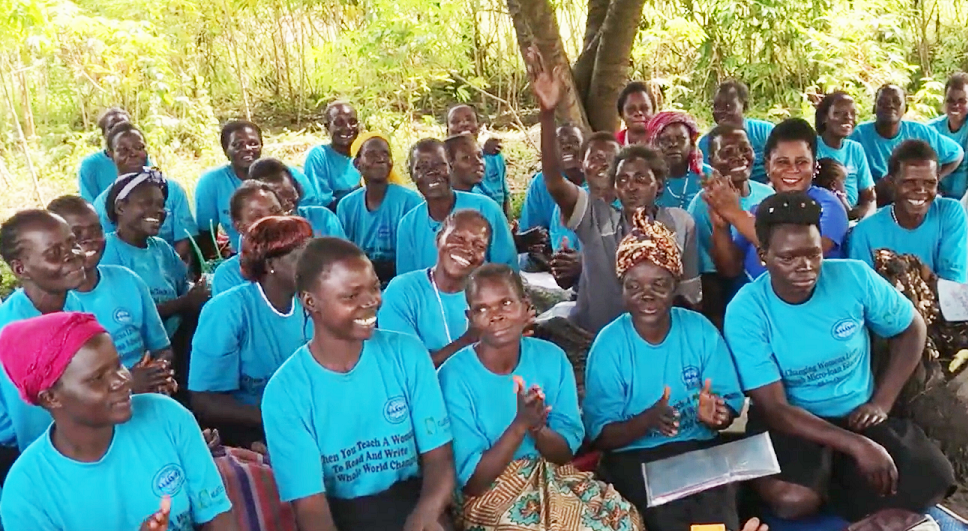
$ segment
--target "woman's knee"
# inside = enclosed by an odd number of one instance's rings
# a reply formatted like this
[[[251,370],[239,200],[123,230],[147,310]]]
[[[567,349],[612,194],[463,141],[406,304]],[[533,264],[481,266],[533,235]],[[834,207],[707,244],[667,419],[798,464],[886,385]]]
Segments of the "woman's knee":
[[[809,517],[816,514],[820,511],[823,501],[819,493],[807,487],[788,483],[776,482],[771,482],[768,487],[758,489],[761,496],[770,508],[774,515],[782,519],[795,520]]]

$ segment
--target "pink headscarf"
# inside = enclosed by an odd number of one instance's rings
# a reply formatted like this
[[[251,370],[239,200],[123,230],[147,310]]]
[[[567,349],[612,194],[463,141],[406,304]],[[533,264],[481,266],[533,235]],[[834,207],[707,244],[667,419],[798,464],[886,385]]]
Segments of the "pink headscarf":
[[[689,170],[698,175],[702,175],[702,163],[703,155],[697,144],[699,136],[699,129],[697,124],[693,117],[686,113],[677,111],[662,111],[652,117],[647,126],[647,140],[648,144],[657,148],[657,141],[658,137],[665,128],[673,124],[681,124],[685,126],[689,132],[690,137],[693,148],[688,157]]]
[[[23,400],[32,405],[37,405],[38,395],[43,391],[51,388],[63,374],[70,362],[83,345],[93,337],[106,331],[91,314],[75,312],[56,312],[50,314],[11,323],[0,332],[0,361],[8,377],[19,391]]]

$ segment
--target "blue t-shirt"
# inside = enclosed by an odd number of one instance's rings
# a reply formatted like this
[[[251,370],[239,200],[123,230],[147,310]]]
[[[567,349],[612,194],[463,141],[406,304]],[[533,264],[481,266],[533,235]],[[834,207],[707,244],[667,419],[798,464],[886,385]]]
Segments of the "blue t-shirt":
[[[710,254],[712,246],[712,237],[713,227],[708,205],[700,193],[695,196],[688,208],[689,214],[695,219],[699,254],[699,271],[703,274],[717,272]],[[750,193],[747,197],[740,197],[740,205],[743,210],[748,212],[765,199],[775,193],[772,187],[753,181],[749,181]]]
[[[565,239],[567,238],[568,247],[579,252],[581,249],[581,245],[576,233],[572,230],[568,228],[562,218],[560,207],[555,205],[552,213],[551,224],[549,231],[549,238],[554,252],[560,251],[564,246]]]
[[[192,346],[192,359],[188,382],[188,390],[196,392],[228,392],[240,402],[247,405],[259,405],[267,382],[284,361],[312,337],[312,324],[296,298],[286,314],[279,313],[267,300],[259,283],[249,282],[227,291],[212,299],[203,307]]]
[[[125,266],[139,276],[148,287],[152,299],[156,305],[173,300],[188,292],[188,268],[168,243],[158,237],[148,237],[146,248],[135,247],[121,240],[116,233],[106,235],[106,247],[100,264]],[[169,337],[173,336],[181,322],[181,315],[173,315],[164,320]]]
[[[819,135],[817,141],[817,159],[828,158],[834,159],[845,167],[847,175],[844,184],[845,190],[849,204],[853,207],[857,205],[860,191],[874,187],[874,182],[863,146],[855,140],[843,139],[840,149],[835,149],[827,145]]]
[[[452,420],[454,455],[458,487],[463,487],[474,474],[484,453],[494,446],[511,424],[517,413],[517,396],[514,391],[513,376],[520,376],[528,387],[538,384],[545,394],[545,405],[552,407],[547,419],[547,426],[565,439],[572,452],[577,451],[585,435],[579,411],[574,369],[563,351],[552,343],[536,338],[522,338],[518,364],[511,374],[503,375],[493,373],[482,364],[473,346],[464,347],[441,366],[438,375],[448,413]],[[531,435],[526,435],[514,454],[513,459],[538,458],[540,454]]]
[[[702,169],[703,175],[699,175],[690,169],[685,176],[677,178],[668,177],[665,180],[662,194],[657,197],[655,201],[655,205],[661,207],[674,207],[686,210],[689,206],[694,198],[702,189],[702,184],[703,176],[711,173],[713,168],[703,163]]]
[[[670,389],[669,404],[679,412],[679,430],[676,436],[668,437],[654,430],[617,451],[656,447],[671,442],[713,439],[717,433],[698,420],[699,395],[707,379],[711,380],[713,393],[723,398],[737,415],[742,409],[744,399],[733,362],[725,342],[717,329],[701,314],[681,308],[671,308],[671,327],[665,339],[658,345],[649,344],[636,331],[630,314],[624,313],[601,331],[591,347],[586,367],[586,396],[583,406],[584,421],[590,440],[596,440],[607,425],[628,420],[648,409],[661,399],[667,385]]]
[[[877,133],[874,122],[866,122],[858,125],[849,138],[860,143],[864,149],[874,181],[878,181],[887,174],[889,159],[894,149],[902,142],[909,139],[918,139],[928,142],[938,155],[939,165],[950,163],[958,159],[964,152],[963,148],[949,138],[938,133],[936,129],[921,123],[905,120],[901,122],[898,134],[893,139],[885,139]]]
[[[198,181],[195,191],[195,211],[197,224],[200,231],[206,232],[221,227],[223,232],[227,235],[233,248],[238,252],[240,236],[233,226],[230,209],[230,201],[233,194],[241,185],[243,181],[238,178],[230,164],[205,170]],[[299,202],[299,206],[327,206],[330,201],[323,202],[315,185],[297,168],[289,166],[290,173],[303,189],[303,194]]]
[[[79,195],[88,201],[93,202],[101,193],[110,188],[118,176],[116,163],[107,155],[106,150],[100,150],[85,157],[81,162],[78,172],[78,183]]]
[[[311,181],[318,191],[319,197],[326,201],[326,205],[338,200],[360,187],[362,178],[360,173],[353,164],[353,159],[335,151],[330,143],[313,147],[307,155],[304,165],[306,176]]]
[[[429,269],[421,269],[398,276],[391,280],[383,294],[383,302],[378,314],[378,325],[380,329],[408,334],[419,339],[429,351],[433,352],[446,346],[462,336],[468,328],[466,313],[468,307],[464,291],[453,293],[438,292],[430,282]]]
[[[430,218],[427,203],[423,202],[404,216],[397,229],[397,249],[404,251],[396,254],[396,271],[397,275],[416,270],[435,266],[437,259],[436,236],[443,223]],[[507,264],[515,270],[518,270],[518,258],[512,234],[502,210],[494,201],[480,195],[454,190],[455,198],[454,210],[463,209],[478,210],[491,225],[492,235],[486,258],[488,262]]]
[[[820,204],[822,211],[820,222],[820,232],[822,236],[831,240],[835,245],[825,254],[825,258],[842,258],[847,254],[844,247],[845,239],[849,224],[847,213],[841,201],[830,191],[813,185],[806,193]],[[766,270],[759,257],[755,246],[734,228],[733,233],[733,241],[744,253],[744,262],[745,270],[750,279],[754,279],[763,274]],[[755,214],[755,206],[751,211]]]
[[[915,310],[912,303],[890,284],[861,261],[823,260],[816,288],[808,301],[796,305],[787,303],[774,294],[769,274],[763,275],[741,289],[728,306],[725,317],[725,336],[735,362],[743,389],[748,391],[782,381],[789,403],[818,416],[832,418],[845,416],[871,399],[874,389],[874,380],[870,365],[870,339],[865,326],[881,337],[892,337],[904,331],[912,322]]]
[[[939,186],[940,192],[946,197],[961,199],[968,191],[968,157],[964,157],[956,170],[940,181]],[[948,119],[945,114],[929,121],[928,125],[938,131],[941,135],[950,139],[959,145],[963,151],[968,151],[968,124],[963,123],[961,128],[955,132],[950,131]]]
[[[550,230],[556,204],[548,189],[542,172],[538,172],[532,178],[528,186],[521,210],[519,222],[520,230],[525,231],[537,227],[543,227]]]
[[[114,531],[139,529],[143,521],[158,510],[163,496],[168,495],[172,499],[168,531],[189,531],[231,510],[232,506],[215,463],[192,414],[172,399],[157,393],[132,396],[133,417],[128,421],[115,427],[114,436],[104,456],[97,462],[87,463],[75,461],[62,454],[53,446],[49,430],[25,451],[14,464],[6,480],[0,510],[6,531],[53,531],[99,529]]]
[[[240,267],[240,255],[236,254],[220,263],[216,268],[212,277],[211,294],[213,298],[218,295],[235,287],[244,284],[248,282],[242,275]]]
[[[852,231],[848,241],[849,258],[860,260],[874,268],[873,254],[876,250],[886,248],[900,254],[914,254],[940,278],[961,283],[968,282],[968,223],[964,209],[957,200],[937,196],[932,203],[921,225],[915,229],[909,230],[898,225],[893,219],[892,206],[883,207],[871,216],[861,221]]]
[[[268,445],[281,500],[291,501],[322,493],[336,498],[347,499],[380,493],[398,482],[420,475],[419,456],[451,442],[451,427],[433,365],[425,347],[416,339],[404,334],[378,330],[365,342],[356,366],[347,373],[337,373],[325,368],[315,360],[307,346],[300,348],[278,370],[265,389],[262,411]]]
[[[337,206],[337,216],[342,224],[348,239],[361,248],[372,261],[396,261],[397,227],[405,214],[423,202],[419,194],[405,187],[392,183],[387,186],[386,193],[379,207],[374,212],[368,209],[366,203],[366,189],[362,188],[351,193],[342,199]]]
[[[168,180],[168,187],[169,192],[165,204],[165,210],[166,218],[160,229],[158,236],[173,246],[179,241],[197,237],[199,231],[189,205],[188,197],[182,185],[172,180]],[[105,204],[110,188],[101,193],[93,203],[105,233],[110,233],[116,231],[116,225],[108,218]]]
[[[81,303],[87,312],[94,314],[97,320],[110,334],[123,365],[129,369],[139,362],[147,351],[156,351],[169,348],[170,343],[168,335],[146,284],[140,277],[127,268],[114,265],[98,265],[100,277],[98,284],[89,292],[71,292]]]
[[[510,198],[510,192],[506,177],[506,162],[503,154],[498,153],[491,155],[484,155],[485,171],[482,181],[479,185],[482,193],[491,199],[501,207],[502,212],[506,200]]]
[[[0,445],[11,447],[15,446],[22,451],[42,434],[48,427],[52,421],[50,414],[43,408],[28,404],[22,399],[19,392],[7,375],[5,371],[0,371]],[[36,308],[21,288],[17,288],[0,306],[0,330],[8,324],[43,315]],[[87,311],[73,292],[68,292],[63,311]]]
[[[755,154],[755,160],[751,172],[750,180],[762,183],[767,183],[769,182],[765,169],[764,157],[766,143],[774,127],[772,123],[756,119],[744,118],[744,128]],[[708,165],[710,163],[709,154],[709,139],[707,134],[700,138],[697,144],[703,154],[703,162]]]
[[[308,221],[312,227],[314,237],[334,237],[343,239],[347,239],[343,227],[335,213],[326,207],[318,206],[299,206],[296,210],[296,215],[300,216]]]

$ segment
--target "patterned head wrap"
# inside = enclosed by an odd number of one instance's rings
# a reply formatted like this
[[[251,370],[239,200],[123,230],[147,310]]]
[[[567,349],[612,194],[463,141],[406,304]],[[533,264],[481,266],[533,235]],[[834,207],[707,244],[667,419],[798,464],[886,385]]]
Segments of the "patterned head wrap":
[[[358,155],[364,143],[371,139],[376,138],[383,139],[390,147],[390,141],[385,135],[375,132],[365,132],[359,134],[350,147],[350,156],[355,159]],[[388,183],[401,185],[405,185],[407,181],[400,175],[395,166],[391,164],[391,168],[388,177]],[[361,179],[361,186],[366,184]]]
[[[156,168],[145,166],[141,171],[124,174],[118,177],[113,185],[118,191],[114,201],[115,205],[129,196],[137,187],[143,183],[153,184],[159,186],[162,190],[166,200],[168,196],[168,185],[167,180],[160,170]]]
[[[616,272],[619,278],[634,266],[643,261],[648,261],[668,271],[678,280],[683,273],[680,251],[674,234],[660,222],[653,221],[649,218],[645,209],[640,209],[635,212],[632,221],[632,231],[622,239],[616,253]]]
[[[652,117],[647,126],[647,143],[652,146],[658,149],[657,140],[662,131],[667,127],[674,124],[681,124],[685,126],[689,132],[691,142],[692,146],[692,150],[688,157],[689,170],[698,175],[702,175],[702,165],[703,155],[697,144],[700,132],[697,124],[693,117],[686,113],[677,111],[662,111]]]
[[[12,323],[3,328],[0,338],[0,360],[7,375],[19,392],[24,401],[32,405],[37,405],[37,399],[40,393],[51,388],[60,378],[75,355],[86,342],[98,334],[107,333],[92,314],[73,312],[57,312]]]

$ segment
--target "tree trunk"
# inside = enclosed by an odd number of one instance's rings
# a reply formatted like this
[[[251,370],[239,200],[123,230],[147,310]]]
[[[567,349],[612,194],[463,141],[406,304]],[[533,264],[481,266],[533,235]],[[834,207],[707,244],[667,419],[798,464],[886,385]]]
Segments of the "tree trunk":
[[[536,44],[549,68],[560,67],[566,74],[564,78],[567,90],[563,101],[555,114],[560,122],[570,122],[584,130],[589,130],[589,125],[582,99],[571,73],[571,69],[561,36],[554,8],[549,0],[507,0],[508,9],[513,22],[519,46],[523,56],[532,43]]]
[[[584,99],[589,121],[595,131],[614,131],[618,128],[619,118],[615,103],[620,92],[628,80],[629,60],[632,48],[644,6],[645,0],[612,0],[610,4],[600,32],[600,39],[596,52],[593,73],[587,94]]]
[[[584,98],[587,94],[590,86],[598,48],[601,37],[601,30],[607,14],[610,0],[588,0],[586,26],[582,50],[574,65],[574,77],[577,88],[582,97],[583,104],[587,104]]]

